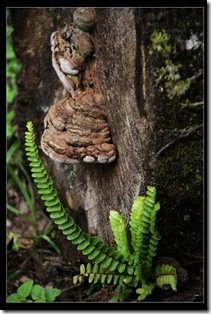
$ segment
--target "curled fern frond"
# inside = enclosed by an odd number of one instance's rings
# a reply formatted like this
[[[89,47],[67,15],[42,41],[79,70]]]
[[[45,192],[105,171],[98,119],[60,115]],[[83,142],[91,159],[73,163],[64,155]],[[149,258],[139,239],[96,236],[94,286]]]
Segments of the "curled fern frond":
[[[127,236],[126,227],[124,218],[119,212],[115,210],[111,210],[110,213],[109,217],[112,231],[114,236],[115,241],[117,245],[117,249],[124,257],[127,261],[129,258],[130,254]]]
[[[125,271],[127,271],[127,267],[131,267],[120,253],[115,251],[104,242],[96,236],[92,236],[83,232],[80,227],[76,224],[74,220],[66,211],[61,203],[57,193],[53,185],[53,181],[49,176],[47,171],[42,161],[39,156],[38,150],[35,141],[35,137],[32,122],[27,122],[27,130],[25,134],[25,148],[32,174],[32,176],[42,200],[43,200],[50,217],[69,241],[71,241],[77,248],[80,251],[91,261],[99,264],[102,268],[111,270],[121,274]]]
[[[172,290],[177,291],[177,274],[176,269],[174,266],[167,264],[158,264],[155,270],[156,282],[158,286],[159,287],[161,288],[167,286],[171,286]]]

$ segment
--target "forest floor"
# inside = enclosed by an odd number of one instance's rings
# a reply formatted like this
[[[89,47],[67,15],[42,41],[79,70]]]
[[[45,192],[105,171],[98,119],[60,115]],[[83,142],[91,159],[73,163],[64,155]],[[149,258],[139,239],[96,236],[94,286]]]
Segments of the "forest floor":
[[[49,221],[42,211],[37,211],[37,233],[39,236],[33,237],[33,225],[31,221],[31,214],[26,204],[22,201],[19,205],[21,209],[21,215],[17,216],[9,212],[7,219],[7,233],[8,237],[7,244],[7,296],[16,291],[20,284],[30,279],[44,287],[53,287],[61,290],[61,294],[56,300],[56,302],[109,302],[115,292],[114,286],[110,285],[89,285],[86,281],[81,283],[73,284],[73,276],[79,274],[79,267],[82,262],[78,259],[74,259],[70,261],[65,260],[62,254],[58,254],[53,246],[46,242],[41,236],[44,232]],[[203,255],[201,251],[197,251],[195,255],[187,255],[183,262],[182,266],[188,272],[188,279],[186,283],[182,284],[179,283],[177,292],[155,288],[152,294],[146,298],[143,302],[203,302],[203,288],[204,284],[203,275]],[[55,229],[52,229],[49,235],[55,246],[57,245],[57,239]],[[135,290],[125,302],[136,302],[137,298]],[[13,191],[8,200],[13,197],[13,206],[15,200],[20,201],[17,192]]]

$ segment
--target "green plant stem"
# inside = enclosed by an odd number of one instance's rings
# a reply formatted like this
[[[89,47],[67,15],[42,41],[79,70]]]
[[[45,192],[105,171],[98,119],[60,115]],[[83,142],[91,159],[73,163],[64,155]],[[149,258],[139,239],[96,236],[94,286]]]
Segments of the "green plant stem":
[[[31,211],[32,215],[31,214],[32,222],[34,228],[35,234],[36,232],[36,228],[37,226],[35,212],[33,209],[33,202],[27,192],[23,184],[20,179],[16,174],[14,170],[12,168],[10,164],[8,164],[7,167],[8,173],[14,181],[22,194]]]
[[[15,142],[11,145],[7,151],[7,155],[6,160],[8,165],[10,163],[14,154],[20,147],[20,146],[18,142],[17,140],[16,142]]]
[[[17,164],[25,176],[27,180],[29,192],[30,193],[31,207],[32,220],[35,222],[37,228],[36,218],[35,201],[34,191],[33,188],[32,183],[30,177],[20,161],[18,161]]]
[[[7,203],[7,205],[6,206],[9,211],[14,214],[18,216],[22,215],[21,214],[20,210],[19,210],[16,208]]]
[[[51,247],[56,251],[59,256],[60,254],[60,250],[56,244],[50,239],[50,237],[44,234],[45,235],[41,235],[41,239],[45,240],[48,244],[50,244]]]

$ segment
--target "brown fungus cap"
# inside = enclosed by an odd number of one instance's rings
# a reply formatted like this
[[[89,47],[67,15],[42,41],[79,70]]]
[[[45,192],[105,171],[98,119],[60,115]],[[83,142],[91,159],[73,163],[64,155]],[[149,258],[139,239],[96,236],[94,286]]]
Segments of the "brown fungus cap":
[[[45,119],[44,125],[45,129],[41,139],[41,148],[51,159],[63,163],[71,163],[86,162],[91,163],[95,162],[102,163],[108,163],[114,161],[117,153],[116,148],[111,142],[110,132],[107,120],[107,116],[104,107],[104,103],[102,95],[93,91],[94,90],[88,87],[85,91],[77,91],[74,98],[66,97],[54,103],[50,109]]]

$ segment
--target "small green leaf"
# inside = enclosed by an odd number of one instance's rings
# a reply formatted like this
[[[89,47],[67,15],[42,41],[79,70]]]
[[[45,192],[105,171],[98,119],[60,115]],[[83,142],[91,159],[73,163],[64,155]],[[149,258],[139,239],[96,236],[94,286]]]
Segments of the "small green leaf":
[[[105,254],[101,254],[97,255],[97,256],[95,260],[96,263],[100,263],[104,261],[107,257],[107,255]],[[89,254],[88,258],[91,259],[90,255]],[[98,250],[97,252],[99,252]]]
[[[124,294],[125,286],[122,284],[120,284],[117,288],[117,290],[119,298],[120,301],[124,301]]]
[[[94,250],[95,252],[95,247],[94,246],[89,244],[90,245],[86,248],[82,250],[82,253],[85,255],[87,255],[93,252]]]
[[[107,257],[103,262],[101,265],[102,268],[108,268],[113,260],[113,258],[111,257]]]
[[[14,293],[10,295],[7,297],[7,302],[20,302],[25,298],[22,298],[18,293]]]
[[[61,230],[64,230],[72,226],[73,224],[73,222],[69,220],[69,217],[67,221],[68,222],[63,223],[57,227]]]
[[[136,289],[136,293],[141,295],[138,298],[139,301],[143,301],[150,293],[151,295],[153,288],[154,290],[155,284],[156,283],[151,283],[147,284],[143,284],[141,288]]]
[[[113,260],[112,264],[109,266],[109,270],[112,271],[114,271],[118,265],[119,263],[119,261],[117,261]]]
[[[125,268],[126,268],[126,264],[121,264],[118,266],[118,270],[120,273],[124,272]]]
[[[43,299],[41,300],[45,299],[45,290],[41,285],[37,284],[35,284],[32,289],[31,295],[33,300],[39,300]]]
[[[61,210],[60,212],[56,212],[50,213],[50,215],[51,219],[55,219],[62,218],[64,216],[64,212]],[[65,232],[64,230],[63,232]]]
[[[11,38],[11,34],[13,31],[13,27],[11,25],[7,25],[6,32],[6,34],[9,40],[10,36]],[[8,14],[8,13],[7,12],[7,14]]]
[[[99,257],[94,261],[99,262],[100,259],[101,261],[101,254],[100,250],[96,250],[94,251],[88,255],[88,259],[91,260],[97,258],[95,257]]]
[[[85,272],[90,273],[92,272],[92,267],[90,263],[89,262],[86,266],[87,267],[87,271]]]
[[[100,278],[101,275],[99,274],[95,274],[94,280],[94,284],[96,284]]]
[[[113,280],[114,285],[116,285],[119,279],[119,275],[114,275]]]
[[[10,60],[15,58],[15,54],[13,48],[11,44],[7,44],[7,60]]]
[[[61,294],[61,290],[60,290],[56,288],[49,288],[45,290],[45,295],[47,303],[48,302],[54,302],[57,297]]]
[[[93,269],[93,273],[98,273],[99,268],[98,265],[99,264],[94,264]]]
[[[46,301],[45,297],[42,297],[34,301],[36,303],[45,303]]]
[[[118,295],[114,295],[109,301],[109,303],[115,303],[119,301],[119,299]]]
[[[9,140],[15,135],[16,130],[16,126],[15,126],[11,124],[7,124],[7,128],[6,133],[8,141]]]
[[[82,263],[80,266],[80,274],[84,274],[86,270],[85,267],[84,263],[83,265]]]
[[[107,284],[110,284],[113,278],[113,275],[111,274],[110,273],[107,277]]]
[[[124,281],[125,284],[129,284],[131,282],[132,278],[132,276],[128,276],[126,277],[125,277],[123,281]]]
[[[31,292],[33,284],[33,280],[29,280],[25,282],[24,282],[17,290],[18,295],[21,297],[25,298],[29,296]]]
[[[105,283],[106,275],[104,274],[102,274],[100,280],[101,280],[101,284],[104,284]]]
[[[94,277],[94,273],[90,273],[92,274],[89,274],[88,282],[91,283],[93,281]]]
[[[77,284],[77,283],[79,280],[79,275],[75,275],[73,278],[73,284]]]
[[[129,265],[127,268],[127,271],[129,275],[132,275],[134,272],[134,266],[133,265]]]

